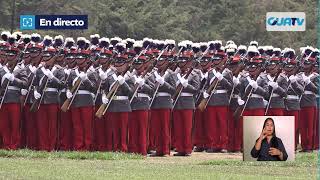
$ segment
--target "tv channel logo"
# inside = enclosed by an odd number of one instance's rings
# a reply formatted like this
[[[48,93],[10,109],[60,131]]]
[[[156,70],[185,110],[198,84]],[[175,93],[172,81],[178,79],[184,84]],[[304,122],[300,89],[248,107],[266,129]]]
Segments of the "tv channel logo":
[[[33,15],[21,15],[20,18],[20,29],[23,30],[31,30],[35,29],[35,16]]]
[[[305,31],[306,27],[306,17],[304,12],[267,12],[266,17],[266,27],[267,31]]]

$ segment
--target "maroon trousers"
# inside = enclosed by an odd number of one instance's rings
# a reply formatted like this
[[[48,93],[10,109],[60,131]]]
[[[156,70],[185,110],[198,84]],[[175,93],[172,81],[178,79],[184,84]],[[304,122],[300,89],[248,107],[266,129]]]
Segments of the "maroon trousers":
[[[93,136],[92,135],[93,129],[92,131],[93,124],[92,126],[93,120],[93,107],[74,107],[71,109],[71,113],[73,128],[73,148],[74,150],[87,151],[91,150]]]
[[[170,154],[170,109],[153,109],[151,110],[150,131],[149,138],[152,143],[154,143],[155,148],[157,156],[158,155],[163,155]]]
[[[39,150],[43,150],[50,151],[55,150],[57,143],[57,137],[58,131],[57,133],[58,127],[57,129],[58,115],[58,105],[56,104],[41,104],[40,108],[39,109],[36,113],[36,118],[38,133],[38,148]]]
[[[174,130],[172,136],[173,140],[174,139],[176,151],[180,153],[184,153],[191,154],[193,146],[192,141],[192,124],[193,112],[192,108],[187,110],[174,110],[173,113],[173,124]]]
[[[95,150],[100,151],[105,151],[110,150],[113,148],[108,149],[107,146],[107,140],[106,138],[108,126],[108,122],[106,118],[106,116],[101,117],[103,118],[99,118],[95,117],[94,120],[94,140],[94,144],[93,146]],[[97,106],[95,111],[94,112],[100,107],[98,106]],[[110,123],[109,124],[110,126]]]
[[[128,152],[134,153],[138,153],[143,155],[147,155],[147,137],[148,117],[148,110],[135,110],[130,113],[128,125],[128,138],[129,136],[128,143]]]
[[[295,122],[294,120],[295,128],[295,148],[297,148],[297,145],[299,142],[298,143],[299,139],[299,133],[300,129],[299,122],[299,110],[297,110],[287,111],[289,110],[285,111],[285,115],[288,116],[294,116]]]
[[[270,108],[267,113],[268,116],[284,116],[285,112],[286,111],[282,108]]]
[[[305,150],[312,150],[314,142],[312,141],[314,141],[313,136],[314,138],[314,126],[315,126],[314,122],[316,111],[316,107],[302,107],[300,111],[300,124],[299,122],[301,129],[301,141],[302,149]]]
[[[194,119],[195,117],[194,123],[193,142],[196,147],[201,148],[206,148],[205,145],[205,135],[204,137],[205,126],[204,122],[205,120],[204,113],[202,112],[198,109],[196,109]]]
[[[106,122],[109,123],[105,126],[107,127],[106,132],[106,139],[107,147],[106,147],[108,151],[116,151],[127,152],[128,148],[127,147],[127,140],[128,120],[128,116],[129,112],[109,112],[108,111],[106,119],[107,118]]]
[[[20,118],[21,120],[20,104],[18,103],[6,103],[8,104],[3,104],[1,109],[0,112],[0,133],[2,137],[3,147],[5,149],[15,150],[19,148],[20,146]]]
[[[235,149],[238,150],[236,151],[241,150],[243,143],[243,117],[240,117],[236,122],[236,128],[235,139],[236,137],[235,144]],[[264,116],[265,110],[264,108],[259,108],[257,109],[245,109],[242,115],[242,116]]]
[[[25,124],[26,140],[26,144],[27,148],[32,149],[37,149],[38,145],[38,140],[37,136],[38,134],[38,130],[39,129],[35,128],[37,123],[36,119],[36,115],[34,112],[30,112],[31,104],[26,104],[23,111],[24,115]]]
[[[73,130],[72,126],[73,128],[72,120],[71,111],[63,112],[61,110],[60,114],[60,118],[59,137],[59,149],[65,151],[67,151],[72,150],[73,144],[73,136],[72,138]]]
[[[209,148],[220,149],[227,149],[228,141],[228,114],[227,116],[228,111],[228,107],[226,106],[209,106],[206,108],[205,115],[205,119],[204,123],[205,127],[206,127],[205,132],[206,141],[205,146]]]
[[[242,150],[241,149],[241,147],[237,147],[236,149],[236,141],[239,139],[237,138],[236,137],[237,127],[238,123],[237,123],[235,118],[233,116],[233,112],[234,114],[235,110],[231,110],[229,107],[228,112],[228,116],[228,146],[227,150],[231,152],[238,151]]]

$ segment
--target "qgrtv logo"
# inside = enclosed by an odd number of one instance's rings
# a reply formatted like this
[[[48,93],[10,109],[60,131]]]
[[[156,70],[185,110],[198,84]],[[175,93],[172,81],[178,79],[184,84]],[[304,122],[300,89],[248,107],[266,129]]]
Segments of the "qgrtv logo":
[[[21,15],[20,18],[20,29],[22,30],[43,29],[88,29],[88,16],[86,15]]]
[[[305,31],[306,27],[306,20],[305,13],[303,12],[267,12],[266,17],[266,27],[267,31]]]

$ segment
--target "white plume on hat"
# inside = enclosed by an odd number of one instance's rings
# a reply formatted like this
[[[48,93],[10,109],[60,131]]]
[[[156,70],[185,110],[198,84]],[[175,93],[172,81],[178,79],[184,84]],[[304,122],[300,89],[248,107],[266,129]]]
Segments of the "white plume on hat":
[[[220,49],[221,51],[225,51],[225,47],[223,46],[221,46]]]
[[[2,35],[0,36],[5,35],[9,36],[11,33],[8,31],[4,31],[0,34]]]
[[[84,37],[77,37],[77,43],[78,41],[82,41],[86,42],[86,38]]]
[[[258,42],[256,41],[251,41],[250,44],[251,47],[253,45],[258,46]]]
[[[17,39],[17,35],[15,34],[11,34],[8,36],[8,40],[9,38],[16,39]]]
[[[228,49],[237,49],[237,45],[233,43],[231,44],[230,44],[227,46],[225,47]]]
[[[273,46],[265,46],[265,50],[268,51],[269,50],[273,50]]]
[[[182,41],[178,43],[178,46],[181,47],[187,47],[187,45],[185,41]]]
[[[200,48],[200,43],[192,43],[192,47],[199,48]]]
[[[220,40],[215,40],[215,43],[218,44],[222,45],[222,41]]]
[[[235,44],[234,41],[230,40],[229,39],[226,43],[226,45],[233,44]]]
[[[46,35],[43,40],[51,40],[52,42],[53,38],[51,36],[47,35]]]
[[[208,46],[216,44],[216,41],[209,41],[207,44]]]
[[[12,34],[15,34],[16,36],[20,35],[21,37],[23,33],[19,31],[17,31]]]
[[[281,52],[281,49],[279,48],[273,48],[273,52]]]
[[[256,46],[252,45],[251,44],[248,48],[248,52],[252,52],[259,53],[259,52]]]
[[[66,44],[68,42],[73,42],[74,43],[75,42],[73,38],[71,37],[67,37],[65,40]]]
[[[64,39],[62,35],[58,35],[54,37],[55,40],[60,39],[62,42],[63,40]]]
[[[92,34],[94,35],[90,35],[91,40],[93,38],[100,38],[100,35],[98,34]]]
[[[41,38],[40,34],[36,33],[32,33],[31,36],[32,37],[37,37]]]
[[[244,45],[239,45],[238,48],[238,50],[247,50],[247,47]]]
[[[99,42],[105,42],[110,43],[110,42],[109,38],[103,37],[99,39]]]
[[[175,45],[175,43],[176,45],[175,40],[169,39],[167,39],[164,41],[166,45]]]
[[[133,45],[134,48],[142,48],[143,46],[143,41],[139,40],[140,41],[135,41]]]
[[[121,42],[120,42],[115,45],[117,46],[121,46],[125,48],[126,47],[125,43]]]
[[[24,34],[20,37],[23,39],[28,39],[29,38],[30,40],[31,36],[32,35],[26,34]]]
[[[125,39],[126,42],[130,42],[134,43],[135,41],[135,40],[131,38],[129,38]]]

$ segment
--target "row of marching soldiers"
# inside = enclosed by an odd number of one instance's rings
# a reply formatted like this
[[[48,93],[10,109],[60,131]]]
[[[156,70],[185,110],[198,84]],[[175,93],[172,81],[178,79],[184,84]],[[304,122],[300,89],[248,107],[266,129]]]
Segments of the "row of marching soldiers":
[[[290,48],[281,49],[270,46],[260,46],[253,40],[248,47],[241,45],[237,46],[233,41],[228,41],[224,47],[221,41],[212,41],[205,43],[193,43],[189,41],[183,41],[176,45],[174,40],[154,40],[147,38],[141,41],[130,39],[123,40],[118,37],[101,39],[99,35],[92,35],[90,41],[82,37],[65,39],[61,36],[52,37],[46,36],[42,39],[39,34],[26,35],[28,34],[2,32],[1,36],[0,53],[1,102],[0,107],[0,147],[6,149],[26,148],[50,151],[54,150],[107,151],[121,151],[156,156],[170,156],[170,150],[175,149],[177,156],[189,156],[193,151],[222,152],[235,152],[242,151],[242,116],[280,116],[284,115],[295,116],[295,141],[297,146],[300,134],[302,151],[311,151],[319,148],[318,91],[319,86],[318,61],[319,50],[308,46],[301,49],[301,56],[297,56],[294,50]]]

